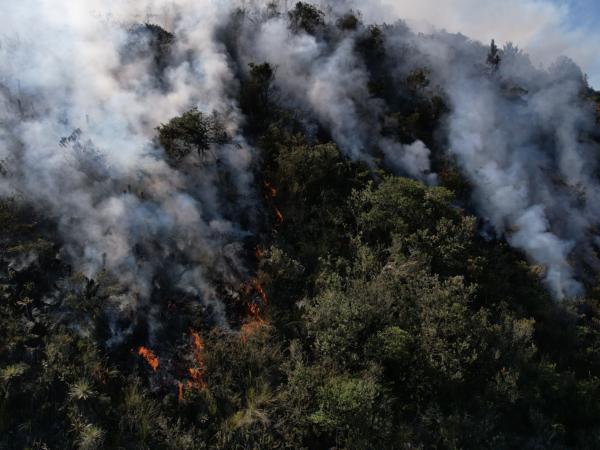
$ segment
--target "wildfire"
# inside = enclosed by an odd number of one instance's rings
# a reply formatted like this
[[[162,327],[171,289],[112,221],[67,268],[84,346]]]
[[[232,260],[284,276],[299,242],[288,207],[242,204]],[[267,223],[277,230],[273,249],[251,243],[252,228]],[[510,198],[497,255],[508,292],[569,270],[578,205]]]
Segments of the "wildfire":
[[[155,371],[157,371],[159,364],[159,358],[149,349],[145,347],[141,346],[138,350],[138,355],[142,356],[146,361],[152,368]]]
[[[267,325],[267,323],[261,320],[259,321],[253,321],[243,324],[240,331],[240,339],[243,344],[247,344],[250,337],[256,335],[260,330],[264,329]]]
[[[199,389],[203,389],[207,386],[203,379],[205,373],[204,348],[205,348],[203,340],[196,331],[190,330],[190,332],[194,349],[194,357],[197,367],[195,368],[189,368],[188,371],[192,380],[188,382],[188,389],[196,385]]]
[[[195,355],[196,359],[201,359],[200,356],[204,350],[204,344],[202,339],[198,333],[192,330],[190,331],[192,338],[195,351]]]
[[[262,319],[260,316],[260,306],[254,303],[252,303],[248,305],[248,314],[251,319],[258,321],[262,321]]]
[[[265,320],[259,319],[251,321],[242,325],[240,332],[240,338],[242,343],[246,344],[249,337],[255,334],[266,326]]]
[[[274,198],[277,196],[278,192],[278,191],[270,182],[266,181],[265,180],[264,185],[267,190],[267,194],[272,198]]]
[[[284,221],[284,217],[280,210],[276,207],[273,208],[275,209],[276,221],[277,225],[279,225],[283,223]]]
[[[274,199],[278,196],[278,191],[269,181],[264,181],[264,186],[266,190],[265,197],[266,199],[273,208],[275,212],[276,218],[276,225],[280,225],[284,222],[284,217],[280,210],[275,206],[274,206],[272,201],[269,201],[269,199]]]
[[[199,389],[204,389],[208,386],[204,380],[204,376],[206,372],[204,357],[204,350],[205,348],[204,343],[200,335],[195,330],[190,330],[190,334],[192,338],[193,351],[196,367],[192,367],[188,368],[188,373],[190,377],[185,386],[185,388],[190,389],[195,387]],[[178,382],[178,399],[183,401],[184,392],[184,385],[180,382]]]
[[[267,295],[262,286],[258,281],[254,280],[253,282],[253,286],[256,292],[261,298],[264,304],[266,305],[269,303]]]
[[[249,337],[257,332],[267,325],[267,321],[261,317],[261,309],[259,304],[253,302],[248,304],[248,315],[249,321],[241,326],[240,335],[242,342],[245,343],[247,342]],[[265,304],[268,304],[268,301],[266,297],[266,294],[262,291],[265,296],[263,299]],[[256,286],[261,286],[257,282]]]
[[[188,389],[196,387],[201,390],[207,387],[206,383],[203,379],[205,372],[204,368],[188,368],[188,372],[191,378],[187,384]]]

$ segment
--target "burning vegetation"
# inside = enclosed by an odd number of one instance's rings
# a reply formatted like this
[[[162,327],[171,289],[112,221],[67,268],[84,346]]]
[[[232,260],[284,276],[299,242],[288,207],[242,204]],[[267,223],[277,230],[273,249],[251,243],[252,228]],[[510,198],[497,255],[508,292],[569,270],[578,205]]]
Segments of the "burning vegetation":
[[[187,374],[189,378],[185,383],[181,381],[177,381],[178,395],[179,402],[184,399],[184,393],[185,389],[194,389],[203,390],[207,388],[207,385],[204,379],[206,374],[205,357],[205,347],[203,339],[197,331],[190,330],[189,335],[190,333],[192,348],[192,362],[193,366],[187,368]]]
[[[275,200],[278,196],[278,190],[272,183],[268,181],[264,181],[263,186],[264,184],[265,199],[267,203],[274,212],[275,220],[274,226],[279,227],[284,221],[284,217],[282,213],[279,208],[275,204]]]
[[[145,347],[141,346],[138,350],[138,355],[142,356],[147,363],[152,369],[155,373],[158,369],[159,365],[159,359],[153,352],[153,351]]]
[[[192,330],[190,333],[192,338],[193,350],[193,358],[195,366],[188,369],[189,374],[191,378],[187,385],[190,388],[195,387],[199,389],[206,389],[206,384],[203,378],[206,372],[205,363],[205,354],[204,356],[205,349],[203,340],[197,332]]]
[[[267,295],[260,282],[256,280],[252,281],[252,285],[256,293],[258,294],[262,301],[265,306],[269,303]]]
[[[247,343],[249,338],[264,329],[269,324],[264,317],[260,307],[257,303],[249,303],[248,306],[248,313],[247,317],[242,325],[240,329],[240,338],[243,343]]]
[[[265,180],[264,185],[266,190],[266,194],[268,198],[273,198],[277,197],[278,193],[278,191],[270,182],[266,181]]]
[[[172,0],[164,15],[151,15],[144,0],[119,7],[173,26],[173,34],[151,23],[123,29],[121,18],[80,23],[82,10],[49,19],[43,37],[0,41],[0,52],[10,64],[0,65],[0,191],[15,196],[0,199],[0,446],[5,449],[312,449],[524,448],[600,449],[600,283],[595,279],[597,194],[600,98],[569,63],[539,71],[512,47],[486,46],[451,33],[415,34],[404,24],[368,25],[357,11],[327,12],[301,1],[288,12],[273,3],[218,13],[231,2]],[[45,14],[24,14],[26,2],[6,2],[20,33]],[[64,35],[73,38],[79,52],[52,52],[53,63],[29,70],[47,59],[50,38],[62,49]],[[560,303],[552,299],[568,292],[586,292]],[[587,157],[570,159],[578,145]],[[120,3],[89,0],[95,6]]]

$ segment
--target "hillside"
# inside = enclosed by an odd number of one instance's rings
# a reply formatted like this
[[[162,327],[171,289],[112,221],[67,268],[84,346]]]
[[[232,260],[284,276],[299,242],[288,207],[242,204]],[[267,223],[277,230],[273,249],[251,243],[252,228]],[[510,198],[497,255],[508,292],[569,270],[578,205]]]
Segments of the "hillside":
[[[579,66],[563,56],[547,68],[534,67],[526,53],[512,45],[484,44],[450,33],[416,34],[404,23],[366,24],[359,11],[298,2],[287,10],[275,3],[252,5],[178,0],[151,16],[142,6],[122,6],[92,14],[77,6],[57,20],[52,1],[35,12],[22,7],[7,8],[6,35],[18,28],[24,36],[0,41],[0,212],[0,449],[583,449],[600,448],[600,344],[599,223],[600,93],[591,88]]]

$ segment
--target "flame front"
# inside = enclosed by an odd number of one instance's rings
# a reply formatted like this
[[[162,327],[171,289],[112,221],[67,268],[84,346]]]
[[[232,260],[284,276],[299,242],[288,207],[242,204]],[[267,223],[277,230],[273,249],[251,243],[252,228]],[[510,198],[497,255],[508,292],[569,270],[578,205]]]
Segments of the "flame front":
[[[189,368],[188,370],[191,380],[186,384],[189,389],[195,387],[201,390],[205,389],[207,387],[206,383],[203,378],[205,372],[204,368]]]
[[[195,351],[195,356],[197,360],[201,358],[198,357],[203,353],[204,349],[204,344],[202,339],[198,333],[192,330],[190,331],[193,341],[193,343]]]
[[[260,312],[260,308],[257,304],[253,303],[248,305],[248,311],[249,321],[242,325],[240,331],[240,335],[241,341],[245,344],[247,343],[250,336],[254,335],[266,326],[267,322],[261,317]]]
[[[203,378],[206,372],[204,357],[204,343],[200,335],[195,330],[190,330],[190,334],[192,338],[194,360],[196,364],[196,367],[191,367],[187,370],[191,379],[187,381],[185,388],[190,389],[195,387],[199,389],[205,389],[207,385]],[[178,399],[181,401],[184,397],[184,385],[180,382],[178,382]]]
[[[138,354],[144,358],[154,371],[157,371],[159,364],[159,358],[149,349],[143,346],[141,346],[138,350]]]
[[[259,282],[255,280],[253,283],[253,286],[255,290],[261,298],[264,304],[266,305],[269,303],[267,295],[262,286]]]
[[[275,207],[276,222],[278,226],[284,222],[284,217],[280,210],[279,209]]]

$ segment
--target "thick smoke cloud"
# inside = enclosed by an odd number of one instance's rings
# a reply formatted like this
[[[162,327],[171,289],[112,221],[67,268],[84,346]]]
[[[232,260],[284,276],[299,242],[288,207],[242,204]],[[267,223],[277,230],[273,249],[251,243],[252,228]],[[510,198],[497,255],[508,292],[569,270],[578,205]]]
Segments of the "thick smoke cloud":
[[[296,34],[290,32],[286,16],[282,14],[259,23],[247,21],[238,45],[242,47],[242,65],[257,61],[267,61],[277,68],[276,84],[285,98],[285,103],[289,108],[302,110],[305,116],[314,115],[330,132],[335,141],[346,155],[354,160],[359,160],[373,166],[375,162],[372,155],[374,148],[383,152],[386,163],[397,171],[425,181],[434,182],[436,177],[430,173],[429,150],[421,141],[406,147],[382,136],[379,118],[384,110],[384,103],[370,94],[368,88],[369,79],[365,66],[355,53],[356,35],[342,36],[330,42],[326,42],[318,37],[304,33]]]
[[[460,166],[473,185],[473,199],[480,214],[489,219],[499,235],[505,235],[510,244],[524,251],[531,259],[545,268],[547,285],[556,298],[581,295],[584,288],[573,276],[581,269],[581,260],[595,271],[599,268],[595,250],[595,239],[591,231],[600,218],[596,201],[599,186],[595,175],[596,167],[597,143],[592,141],[596,126],[591,108],[582,98],[585,88],[584,78],[579,68],[567,58],[560,58],[546,70],[535,70],[526,55],[510,45],[505,48],[499,68],[477,66],[473,61],[485,61],[487,49],[475,43],[442,33],[423,38],[412,38],[413,45],[422,51],[424,62],[430,68],[449,98],[452,110],[447,120],[449,153],[455,156]],[[397,49],[407,44],[405,36],[395,43]],[[576,269],[571,259],[577,260]]]
[[[582,71],[568,59],[560,58],[547,69],[536,69],[527,55],[508,44],[502,53],[502,64],[496,69],[486,64],[488,48],[463,36],[437,32],[427,35],[415,35],[403,24],[385,28],[385,75],[396,79],[400,90],[402,80],[414,70],[424,68],[430,71],[431,90],[441,90],[451,109],[446,122],[447,147],[441,149],[453,157],[473,186],[473,201],[479,213],[493,225],[498,236],[502,236],[545,269],[548,287],[556,298],[582,295],[584,290],[577,277],[582,275],[584,266],[595,272],[599,268],[595,250],[595,239],[591,231],[599,219],[595,200],[598,188],[595,159],[597,144],[589,138],[596,134],[593,113],[582,97],[586,87]],[[241,41],[247,61],[269,61],[277,67],[278,84],[287,105],[315,115],[329,130],[340,147],[349,157],[373,163],[377,151],[383,153],[383,163],[396,172],[435,183],[435,174],[430,174],[429,151],[420,140],[405,146],[383,135],[378,119],[386,112],[386,99],[373,97],[368,90],[369,72],[355,50],[360,32],[335,33],[329,29],[321,34],[291,34],[283,17],[276,17],[266,20],[249,22]],[[354,3],[324,4],[331,24]],[[369,15],[373,16],[372,5],[364,5]]]
[[[6,175],[0,178],[0,195],[20,195],[41,207],[56,220],[64,243],[63,257],[91,278],[106,273],[127,288],[110,297],[115,344],[125,336],[116,322],[124,315],[135,320],[144,313],[155,332],[161,325],[152,319],[161,310],[151,298],[165,278],[183,293],[211,307],[215,320],[225,320],[215,281],[234,284],[246,278],[241,241],[252,232],[252,213],[257,210],[253,169],[257,156],[242,134],[244,119],[237,105],[238,79],[250,62],[268,62],[276,68],[277,103],[299,112],[309,134],[315,127],[325,129],[347,157],[434,184],[438,181],[430,161],[433,150],[452,156],[473,187],[473,202],[479,215],[491,222],[497,234],[545,268],[548,287],[556,298],[583,294],[581,279],[584,268],[598,269],[593,228],[599,221],[595,157],[597,146],[587,137],[594,133],[593,113],[581,98],[582,74],[576,66],[563,58],[547,70],[536,69],[526,56],[509,46],[497,71],[485,64],[487,48],[464,37],[440,32],[417,36],[402,23],[382,28],[385,51],[376,67],[397,86],[391,98],[373,95],[369,87],[372,70],[356,48],[367,27],[341,31],[334,23],[351,3],[340,2],[326,14],[324,31],[312,34],[291,31],[286,14],[267,13],[262,3],[245,5],[245,14],[232,14],[240,3],[209,1],[92,1],[66,4],[63,0],[30,1],[0,5],[3,28],[0,51],[0,159]],[[451,109],[436,136],[436,148],[418,139],[405,143],[385,131],[382,118],[405,99],[403,80],[415,69],[426,68],[430,82],[426,94],[442,95]],[[154,140],[157,126],[193,107],[221,114],[231,140],[203,157],[192,155],[174,169]],[[158,62],[150,48],[153,40],[139,23],[155,22],[176,36],[166,60]],[[233,51],[220,41],[223,28],[236,37]],[[373,14],[374,5],[365,5],[365,18]]]
[[[573,59],[589,73],[592,84],[596,87],[600,84],[600,60],[596,47],[596,43],[600,37],[596,28],[580,20],[574,23],[574,2],[547,0],[505,0],[501,2],[493,0],[359,0],[349,0],[344,3],[362,11],[367,22],[383,22],[392,23],[400,18],[405,21],[417,32],[430,33],[436,30],[445,30],[452,33],[458,33],[483,42],[488,42],[494,38],[513,43],[528,50],[535,64],[547,65],[552,63],[558,55],[563,54]],[[329,2],[323,0],[323,4],[331,4],[336,5],[341,2]]]
[[[5,3],[0,8],[4,38],[0,49],[1,157],[8,175],[0,183],[3,195],[21,195],[55,218],[64,241],[64,258],[90,278],[105,270],[128,291],[112,297],[114,309],[136,320],[138,312],[156,313],[156,307],[147,303],[164,272],[183,291],[211,306],[215,319],[223,320],[222,306],[209,279],[230,280],[244,270],[237,256],[240,239],[247,233],[240,225],[238,213],[253,202],[251,170],[252,153],[237,130],[239,119],[235,104],[226,93],[235,83],[220,44],[213,39],[214,29],[228,10],[224,4],[209,1],[145,2],[68,2],[53,0]],[[233,142],[219,149],[220,161],[195,159],[186,162],[185,170],[175,170],[166,163],[162,149],[152,144],[156,126],[193,107],[221,113]],[[177,35],[160,83],[150,45],[152,37],[139,22],[154,20]],[[223,205],[219,171],[231,174],[239,205]]]

